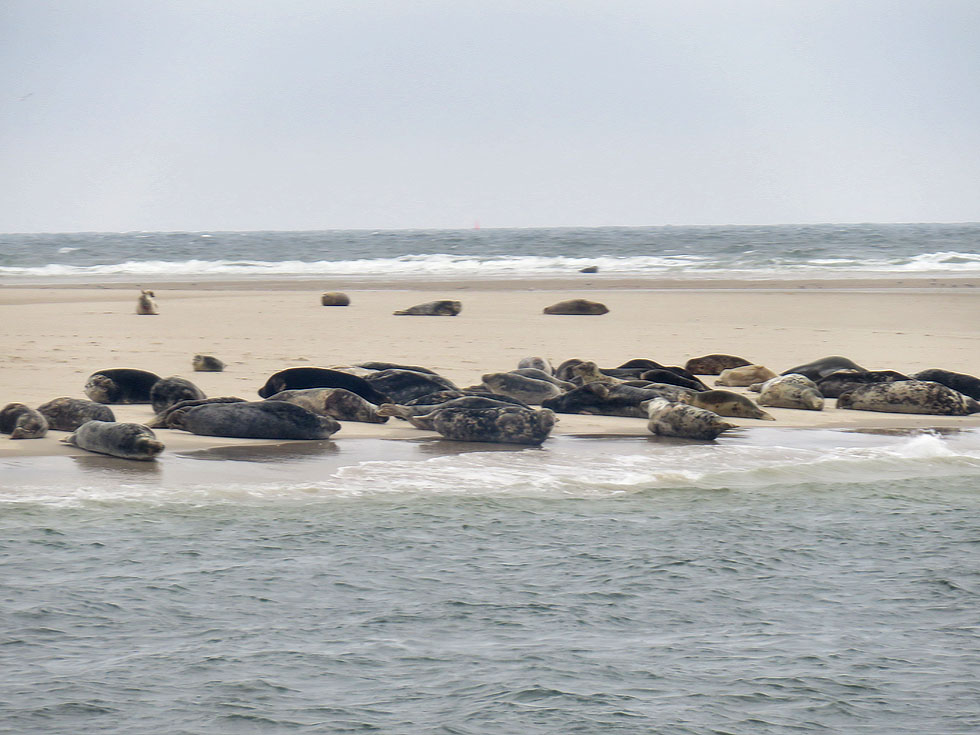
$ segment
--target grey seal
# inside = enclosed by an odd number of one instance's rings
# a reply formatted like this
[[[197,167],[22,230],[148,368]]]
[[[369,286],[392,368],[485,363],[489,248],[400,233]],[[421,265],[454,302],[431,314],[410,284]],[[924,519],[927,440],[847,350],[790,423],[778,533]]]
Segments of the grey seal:
[[[141,315],[158,315],[159,313],[157,305],[154,299],[155,293],[149,290],[141,290],[141,294],[138,298],[136,308],[136,314]]]
[[[369,423],[384,423],[388,420],[387,416],[379,413],[378,407],[352,392],[342,388],[313,388],[307,389],[282,391],[266,400],[281,401],[295,404],[322,416],[327,416],[342,421],[351,421]]]
[[[531,368],[540,370],[550,375],[554,375],[555,371],[548,360],[545,358],[537,356],[530,356],[521,359],[518,363],[518,369]]]
[[[91,420],[97,420],[107,422],[115,422],[114,412],[106,405],[89,400],[67,397],[59,397],[45,403],[36,409],[44,416],[51,430],[66,431],[74,431],[83,424]]]
[[[724,421],[719,415],[707,410],[683,403],[672,402],[663,398],[657,398],[645,403],[648,414],[648,430],[655,435],[669,436],[705,440],[712,440],[725,431],[737,426]]]
[[[389,397],[375,389],[365,379],[340,370],[317,367],[304,367],[288,368],[273,374],[259,390],[258,395],[265,399],[281,391],[288,390],[322,387],[336,387],[348,390],[375,404],[390,402]]]
[[[695,393],[682,402],[700,408],[711,411],[721,416],[767,420],[775,420],[775,418],[763,410],[750,398],[734,392],[721,390],[708,390]]]
[[[460,313],[462,306],[461,301],[445,300],[435,300],[437,301],[428,302],[393,312],[394,315],[418,315],[441,316],[455,316]]]
[[[751,363],[743,358],[736,356],[724,354],[711,354],[703,356],[689,359],[685,364],[685,370],[696,375],[719,375],[723,370],[750,365]]]
[[[645,371],[640,374],[639,378],[651,382],[664,383],[677,385],[701,392],[710,390],[710,388],[693,375],[684,375],[676,369],[668,368],[660,368]]]
[[[436,371],[426,367],[378,361],[368,361],[366,362],[355,363],[354,367],[366,369],[372,371],[397,370],[407,370],[436,375]]]
[[[735,387],[744,387],[776,377],[776,373],[765,366],[753,364],[754,365],[742,366],[723,370],[713,384],[718,386]]]
[[[152,419],[143,424],[149,428],[174,428],[169,421],[171,415],[178,410],[195,406],[216,403],[234,403],[245,402],[245,399],[237,397],[213,397],[201,399],[181,401],[166,408]]]
[[[761,392],[768,385],[772,383],[793,383],[816,390],[818,390],[816,382],[805,376],[797,373],[791,373],[775,376],[759,383],[754,383],[748,386],[748,390],[754,392]]]
[[[151,402],[150,393],[152,388],[161,377],[149,371],[131,368],[112,368],[97,371],[89,377],[84,387],[85,394],[93,401],[105,404],[139,404]]]
[[[435,430],[431,419],[435,411],[446,408],[484,409],[492,408],[513,407],[515,404],[489,397],[470,395],[451,399],[438,404],[418,405],[384,404],[378,408],[378,415],[383,416],[394,416],[407,421],[417,428],[428,430]],[[522,405],[520,407],[530,409],[530,406]]]
[[[491,393],[510,396],[528,404],[537,405],[541,404],[544,400],[561,395],[562,389],[550,381],[528,377],[510,372],[500,372],[498,373],[487,373],[482,376],[482,383]]]
[[[623,382],[622,378],[615,377],[606,373],[599,369],[598,365],[592,361],[582,361],[571,366],[570,371],[574,377],[578,379],[576,382],[580,385],[595,382],[611,384],[617,384]]]
[[[980,379],[971,375],[935,368],[918,372],[908,377],[918,380],[937,382],[976,400],[980,400]]]
[[[154,413],[158,414],[170,406],[182,401],[191,400],[198,400],[206,398],[205,393],[197,386],[187,379],[177,376],[172,376],[158,380],[150,390],[150,400]]]
[[[816,381],[816,387],[825,398],[837,398],[841,394],[859,385],[877,383],[895,382],[901,380],[910,380],[909,376],[891,370],[879,371],[862,371],[842,370],[830,374]]]
[[[554,304],[544,308],[543,313],[550,315],[602,315],[608,313],[609,309],[604,304],[584,299],[571,299]]]
[[[962,416],[980,412],[980,402],[942,384],[930,381],[908,380],[888,383],[876,383],[858,386],[838,397],[837,402],[838,408],[884,412],[918,414]]]
[[[142,460],[152,460],[164,450],[164,444],[158,440],[152,430],[140,424],[130,423],[108,422],[93,420],[83,424],[72,434],[64,439],[64,442],[85,450],[127,459]]]
[[[169,417],[170,427],[201,435],[242,438],[279,439],[327,439],[341,428],[339,423],[333,418],[318,415],[300,406],[280,401],[267,400],[258,402],[212,403],[174,410]]]
[[[688,399],[694,392],[688,389],[672,385],[651,383],[644,387],[636,387],[623,384],[609,384],[592,382],[542,402],[542,406],[558,413],[617,416],[648,418],[648,413],[644,403],[655,398],[666,398],[673,401]]]
[[[11,439],[28,439],[41,438],[47,433],[49,426],[45,417],[37,410],[22,403],[10,403],[0,410],[0,433],[9,434]]]
[[[194,371],[199,372],[219,372],[223,371],[225,367],[225,363],[216,357],[209,355],[205,355],[197,354],[192,359],[192,366]]]
[[[556,421],[555,414],[549,410],[533,410],[510,406],[485,409],[451,408],[437,409],[431,416],[433,428],[445,438],[456,441],[502,443],[529,445],[539,445],[547,438]]]
[[[848,358],[840,356],[829,356],[783,371],[783,375],[794,373],[801,374],[815,381],[832,373],[841,370],[867,371],[866,369],[858,365]]]
[[[778,376],[765,382],[760,392],[758,403],[762,406],[809,410],[822,410],[824,406],[824,398],[818,390],[803,383],[796,378],[803,377],[798,374],[790,374],[785,376]]]
[[[398,403],[403,403],[426,394],[442,390],[456,390],[457,386],[448,379],[431,372],[419,372],[408,369],[385,369],[367,374],[362,378],[378,393],[389,398],[381,403],[393,402]]]
[[[350,305],[350,299],[347,294],[340,292],[326,292],[321,295],[321,306],[346,306]]]

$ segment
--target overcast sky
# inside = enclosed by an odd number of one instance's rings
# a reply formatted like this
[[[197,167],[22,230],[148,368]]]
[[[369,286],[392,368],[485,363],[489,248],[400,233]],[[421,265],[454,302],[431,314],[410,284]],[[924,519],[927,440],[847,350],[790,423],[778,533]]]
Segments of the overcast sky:
[[[473,227],[829,222],[979,221],[980,208],[980,4],[977,0],[554,0],[0,0],[0,232]]]

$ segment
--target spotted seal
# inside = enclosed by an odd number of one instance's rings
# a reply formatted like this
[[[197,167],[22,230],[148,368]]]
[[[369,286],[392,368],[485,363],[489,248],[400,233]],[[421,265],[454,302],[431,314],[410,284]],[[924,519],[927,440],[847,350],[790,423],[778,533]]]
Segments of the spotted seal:
[[[370,423],[386,423],[389,417],[379,413],[378,407],[354,393],[341,388],[310,388],[312,389],[290,390],[281,392],[269,397],[270,401],[283,401],[303,407],[321,416],[328,416],[337,420]]]
[[[807,379],[799,374],[790,374],[785,376],[778,376],[767,381],[762,386],[758,400],[760,406],[810,410],[822,410],[824,406],[824,398],[816,388],[803,383],[799,378]]]
[[[106,405],[89,400],[67,397],[59,397],[45,403],[37,408],[38,412],[42,414],[48,423],[49,429],[60,431],[74,431],[87,421],[96,420],[107,422],[115,422],[114,412]]]
[[[141,315],[158,315],[159,313],[157,305],[154,299],[155,295],[153,291],[147,290],[141,290],[141,294],[138,298],[136,308],[136,314]]]
[[[377,390],[363,378],[343,371],[325,368],[304,366],[287,368],[272,375],[258,391],[260,397],[267,398],[279,392],[286,390],[326,387],[344,388],[377,405],[390,401],[389,397]]]
[[[547,439],[556,421],[555,414],[549,410],[531,410],[513,406],[485,409],[447,408],[436,410],[431,417],[433,428],[445,438],[456,441],[539,445]]]
[[[37,410],[22,403],[10,403],[0,410],[0,434],[10,434],[10,439],[31,439],[43,437],[47,432],[49,427],[46,418]]]
[[[749,361],[737,356],[722,354],[710,354],[703,356],[689,359],[685,364],[685,369],[691,373],[697,375],[718,375],[725,370],[740,367],[751,365]]]
[[[910,376],[911,379],[936,382],[946,386],[976,400],[980,400],[980,379],[971,375],[934,368],[921,371]]]
[[[691,396],[681,401],[693,406],[714,412],[720,416],[766,420],[775,420],[775,418],[763,410],[750,398],[734,392],[721,390],[708,390],[695,393]]]
[[[510,372],[486,373],[481,378],[483,384],[490,392],[513,397],[527,404],[538,405],[545,400],[559,395],[563,392],[561,388],[549,381],[528,377]]]
[[[867,371],[848,358],[840,356],[829,356],[783,371],[782,375],[794,373],[803,375],[815,381],[832,373],[841,370]]]
[[[461,311],[462,305],[460,301],[448,300],[435,300],[437,301],[428,302],[393,312],[394,315],[418,315],[441,316],[457,316]]]
[[[192,359],[192,366],[194,371],[199,372],[222,372],[226,366],[225,363],[216,357],[209,355],[197,354]]]
[[[434,431],[433,418],[435,411],[447,408],[483,409],[513,406],[517,405],[505,401],[483,396],[462,396],[432,405],[416,405],[384,404],[378,408],[378,414],[385,417],[394,416],[407,421],[417,428]],[[524,405],[520,407],[531,408]]]
[[[61,441],[84,450],[126,459],[141,460],[154,460],[164,449],[164,444],[158,440],[152,430],[140,424],[132,423],[108,422],[93,420],[84,423],[72,434]]]
[[[191,400],[198,400],[206,398],[205,393],[197,386],[187,379],[177,376],[172,376],[158,380],[150,390],[150,400],[154,413],[158,414],[168,407],[182,401]]]
[[[892,382],[903,380],[910,380],[909,376],[891,370],[877,371],[861,371],[842,370],[830,374],[816,381],[816,387],[825,398],[836,398],[842,393],[854,387],[864,384]]]
[[[584,299],[571,299],[554,304],[543,309],[543,314],[554,315],[604,315],[610,311],[604,304]]]
[[[105,404],[139,404],[151,402],[150,393],[151,389],[161,377],[149,371],[131,368],[112,368],[97,371],[88,378],[83,391],[93,401]]]
[[[255,402],[211,403],[175,410],[169,417],[170,427],[201,435],[243,438],[278,439],[327,439],[341,428],[339,423],[333,418],[318,415],[300,406],[280,401],[267,400]]]
[[[724,432],[737,426],[727,422],[714,412],[683,403],[672,402],[664,398],[656,398],[645,403],[648,417],[648,430],[656,435],[705,440],[712,440]]]
[[[858,386],[842,394],[837,400],[837,408],[897,413],[962,416],[980,412],[980,402],[942,384],[930,381],[913,380],[877,383]]]
[[[723,370],[714,384],[718,386],[737,387],[743,387],[775,377],[777,373],[762,365],[755,364],[751,365],[743,366]]]

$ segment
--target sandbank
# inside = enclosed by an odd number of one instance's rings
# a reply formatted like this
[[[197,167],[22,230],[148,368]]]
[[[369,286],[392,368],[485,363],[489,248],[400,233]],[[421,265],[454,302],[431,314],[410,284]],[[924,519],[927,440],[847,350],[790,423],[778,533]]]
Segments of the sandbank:
[[[210,395],[234,395],[251,400],[269,375],[288,366],[336,366],[372,360],[427,366],[463,386],[479,383],[482,373],[513,369],[521,358],[538,354],[557,364],[570,357],[590,359],[607,368],[641,356],[674,366],[709,352],[735,354],[779,372],[827,355],[845,355],[869,369],[890,369],[908,373],[935,367],[973,374],[980,372],[980,279],[926,278],[788,281],[666,281],[594,277],[527,280],[294,280],[1,286],[0,299],[0,405],[16,401],[35,406],[61,395],[82,397],[85,380],[93,371],[111,367],[132,367],[189,378]],[[831,428],[878,430],[928,428],[950,429],[980,426],[980,416],[954,417],[878,413],[835,409],[832,398],[822,412],[771,408],[777,422],[734,420],[744,427]],[[597,436],[646,436],[645,420],[561,414],[554,434]],[[382,425],[347,422],[331,441],[364,439],[421,440],[438,437],[395,420]],[[65,432],[53,432],[39,440],[0,439],[0,459],[44,455],[77,455],[81,451],[60,443]],[[226,446],[247,447],[270,442],[194,436],[180,431],[157,430],[168,451],[179,452]],[[606,303],[611,312],[602,316],[555,316],[542,314],[544,306],[578,296]],[[464,309],[456,318],[395,316],[392,311],[433,299],[459,299]],[[224,373],[193,373],[190,359],[197,353],[213,354],[228,364]],[[156,317],[134,313],[138,286],[154,289],[160,312]],[[149,405],[113,406],[118,420],[144,422],[153,417]],[[322,307],[318,297],[325,290],[348,292],[350,307]]]

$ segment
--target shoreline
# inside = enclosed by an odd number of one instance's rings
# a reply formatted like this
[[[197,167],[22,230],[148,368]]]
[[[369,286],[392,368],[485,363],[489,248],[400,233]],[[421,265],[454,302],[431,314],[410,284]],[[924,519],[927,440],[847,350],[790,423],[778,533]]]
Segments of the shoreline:
[[[358,289],[352,281],[265,279],[259,282],[202,281],[198,287],[151,282],[140,284],[155,291],[161,315],[150,317],[135,315],[136,288],[125,283],[0,287],[0,334],[6,349],[0,352],[0,406],[15,401],[35,406],[60,395],[79,397],[88,374],[109,367],[135,367],[190,379],[210,396],[233,395],[257,401],[256,389],[274,372],[295,365],[332,366],[374,360],[427,366],[463,387],[478,382],[483,373],[510,370],[525,356],[541,355],[556,365],[570,357],[594,360],[608,368],[640,356],[680,366],[691,357],[717,352],[738,355],[778,372],[829,355],[843,354],[871,370],[894,369],[907,374],[933,366],[976,375],[980,346],[980,279],[907,278],[882,280],[784,281],[602,279],[587,277],[554,279],[420,281],[409,283],[395,278]],[[837,410],[831,398],[822,412],[772,408],[777,422],[733,421],[747,427],[878,430],[974,428],[980,425],[980,415],[952,417]],[[553,434],[591,437],[648,436],[643,419],[561,414]],[[394,419],[382,425],[346,423],[331,441],[368,438],[423,440],[439,438]],[[58,442],[63,432],[37,440],[0,439],[0,459],[81,452]],[[204,437],[168,430],[157,431],[169,452],[282,442]],[[580,295],[609,305],[610,313],[599,317],[542,315],[543,306]],[[460,316],[450,318],[393,316],[392,311],[417,303],[450,297],[464,302]],[[222,373],[194,373],[189,362],[197,353],[215,354],[229,365]],[[153,416],[149,405],[112,406],[118,420],[144,422]],[[349,307],[321,307],[318,299],[323,290],[341,290],[352,296]]]

